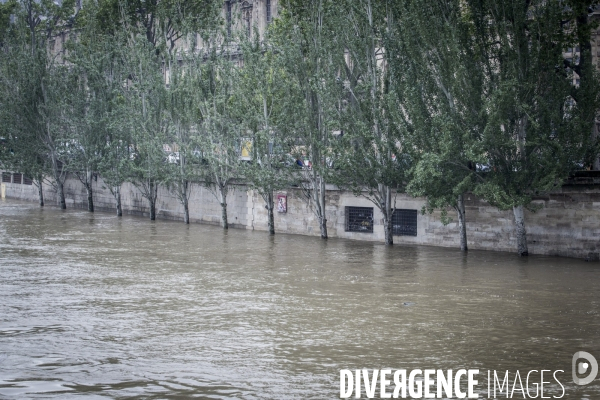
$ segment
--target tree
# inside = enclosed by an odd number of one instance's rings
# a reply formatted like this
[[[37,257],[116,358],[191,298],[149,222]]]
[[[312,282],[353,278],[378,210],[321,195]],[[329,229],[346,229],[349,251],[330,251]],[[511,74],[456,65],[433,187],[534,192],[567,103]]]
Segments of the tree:
[[[575,78],[581,82],[571,87],[571,96],[578,105],[578,110],[584,125],[597,118],[598,106],[596,99],[598,91],[598,71],[592,60],[592,53],[591,38],[599,23],[598,19],[592,18],[592,12],[599,6],[597,1],[590,2],[586,0],[567,0],[563,11],[561,24],[567,35],[568,46],[572,49],[572,57],[567,57],[563,60],[567,76],[571,70]],[[595,170],[600,170],[600,139],[592,136],[587,142],[588,150],[581,161],[585,168],[590,167]],[[585,129],[585,125],[580,128]]]
[[[3,79],[5,92],[10,100],[5,111],[13,116],[11,127],[11,140],[15,142],[14,148],[23,150],[22,154],[14,155],[30,162],[35,161],[31,166],[38,165],[41,169],[31,172],[39,188],[47,164],[53,179],[53,184],[57,191],[61,208],[66,208],[66,204],[63,185],[66,178],[66,170],[64,166],[68,161],[68,143],[64,133],[66,127],[64,96],[69,90],[68,70],[58,65],[48,55],[46,50],[38,48],[31,51],[20,46],[26,46],[21,42],[8,49]]]
[[[354,2],[346,2],[341,6],[348,11],[338,17],[347,16],[345,24],[339,23],[340,29],[334,40],[338,41],[338,57],[345,93],[344,106],[342,107],[343,137],[338,142],[336,160],[343,173],[335,180],[339,186],[350,189],[354,194],[367,198],[380,210],[383,216],[385,243],[389,245],[393,244],[392,216],[395,210],[395,201],[398,190],[403,190],[410,164],[410,159],[402,146],[402,131],[394,114],[402,107],[395,92],[398,83],[394,81],[394,74],[389,70],[394,66],[390,62],[395,56],[391,49],[384,48],[384,38],[389,32],[388,24],[393,21],[389,9],[389,2],[373,2],[369,0],[362,0]]]
[[[483,183],[478,185],[475,192],[500,209],[512,209],[515,219],[518,254],[528,255],[524,208],[537,209],[532,203],[533,196],[550,191],[562,183],[569,173],[584,158],[589,146],[594,111],[598,109],[598,80],[591,76],[581,82],[578,90],[574,90],[572,71],[565,66],[563,52],[571,43],[569,30],[561,23],[566,14],[564,6],[559,2],[502,0],[504,1],[466,1],[466,13],[473,22],[473,37],[483,53],[487,87],[484,94],[487,123],[483,129],[478,152],[485,155],[487,172]]]
[[[130,146],[131,141],[126,131],[122,131],[113,123],[121,119],[108,119],[112,122],[110,126],[111,130],[106,139],[106,145],[103,151],[103,157],[100,161],[98,169],[105,183],[116,201],[116,212],[118,217],[122,217],[121,192],[121,186],[131,175],[132,154]]]
[[[0,106],[0,136],[2,143],[0,150],[0,165],[4,169],[20,172],[25,176],[31,178],[34,184],[38,189],[39,203],[42,208],[44,204],[43,182],[44,177],[49,171],[45,148],[40,141],[35,140],[31,132],[24,129],[22,124],[25,115],[21,99],[13,97],[21,92],[12,80],[16,72],[12,69],[20,65],[19,60],[22,51],[29,51],[26,47],[19,46],[23,41],[19,42],[19,34],[23,34],[15,24],[15,13],[19,10],[17,1],[9,1],[0,5],[0,50],[2,54],[0,61]]]
[[[167,68],[169,79],[169,84],[167,88],[167,115],[171,122],[170,127],[170,141],[174,147],[169,157],[169,170],[170,176],[168,180],[169,185],[174,191],[184,210],[184,223],[189,224],[189,200],[192,182],[197,181],[200,174],[200,160],[198,156],[196,137],[198,133],[197,114],[195,107],[196,90],[198,90],[197,79],[197,64],[196,55],[187,56],[179,53],[170,53],[167,59]]]
[[[4,54],[0,80],[3,82],[4,111],[11,119],[9,140],[13,142],[13,149],[20,149],[20,153],[13,156],[23,171],[27,170],[39,190],[40,206],[43,202],[42,182],[45,174],[49,169],[54,179],[52,183],[57,191],[61,208],[66,208],[66,204],[63,185],[66,177],[65,163],[68,157],[68,143],[64,135],[67,122],[65,115],[65,94],[70,93],[71,75],[69,70],[58,63],[55,56],[47,51],[48,41],[58,27],[68,27],[73,17],[74,1],[70,0],[59,4],[46,0],[42,1],[25,0],[10,4],[10,11],[3,7],[4,11],[13,13],[13,21],[9,29],[10,33],[4,36],[3,48]]]
[[[74,139],[78,146],[75,161],[71,167],[76,173],[88,191],[88,203],[93,210],[93,199],[91,194],[92,172],[99,172],[105,184],[115,199],[117,216],[122,216],[121,195],[121,186],[131,174],[131,133],[127,128],[129,115],[127,110],[123,86],[128,77],[126,59],[128,51],[126,32],[121,31],[108,35],[99,27],[95,18],[97,9],[90,5],[86,8],[85,21],[79,31],[78,41],[72,47],[70,61],[81,80],[77,90],[74,94],[79,105],[79,113],[74,114]]]
[[[167,104],[165,82],[154,48],[146,41],[141,39],[140,35],[132,35],[129,45],[129,53],[125,55],[125,63],[129,78],[127,87],[123,91],[125,112],[123,115],[127,116],[125,123],[130,132],[132,143],[132,154],[133,160],[130,165],[130,180],[140,191],[143,197],[147,199],[149,204],[149,215],[151,220],[156,220],[156,205],[159,184],[167,182],[168,169],[164,147],[167,142],[170,120],[167,113]]]
[[[214,36],[205,41],[205,53],[198,67],[197,75],[198,79],[196,102],[199,114],[199,128],[198,145],[201,150],[204,163],[202,170],[202,178],[204,184],[220,203],[222,212],[221,222],[223,229],[228,229],[227,196],[236,178],[240,177],[241,162],[240,155],[241,138],[239,121],[235,117],[235,107],[234,96],[238,77],[230,48],[227,42],[218,42]],[[219,52],[220,47],[225,50]]]
[[[337,111],[336,106],[340,97],[339,85],[336,85],[337,66],[331,54],[340,50],[333,45],[330,33],[335,31],[336,11],[334,2],[321,0],[300,4],[292,2],[286,4],[289,11],[282,16],[273,29],[273,41],[283,60],[283,65],[289,78],[287,85],[291,95],[284,97],[282,117],[285,121],[279,127],[286,135],[297,138],[299,143],[293,154],[297,160],[310,159],[311,167],[305,166],[299,170],[299,183],[311,209],[319,222],[321,238],[327,239],[326,192],[326,183],[332,173],[333,154],[331,148],[332,131],[339,130],[339,121],[336,121]]]
[[[147,54],[139,59],[140,65],[154,62],[154,68],[164,73],[162,84],[167,88],[159,89],[158,78],[148,70],[142,74],[142,67],[134,69],[132,83],[138,89],[145,86],[146,93],[138,93],[140,103],[135,107],[130,100],[129,105],[141,111],[141,118],[150,130],[136,129],[130,124],[135,149],[131,155],[136,160],[131,165],[132,180],[149,201],[151,219],[155,219],[155,205],[159,181],[173,188],[184,209],[184,222],[189,223],[188,201],[190,193],[190,179],[194,171],[187,165],[194,157],[190,140],[193,127],[189,110],[179,108],[189,104],[193,96],[185,85],[188,80],[185,76],[186,67],[180,69],[181,53],[177,48],[177,43],[186,39],[193,49],[199,34],[216,27],[220,20],[218,16],[222,3],[215,0],[171,1],[143,0],[124,2],[117,0],[101,0],[93,10],[85,23],[97,26],[100,32],[118,39],[122,33],[136,30],[134,47],[146,46],[143,52],[152,53],[152,61]],[[165,155],[161,147],[170,141],[178,148],[177,155],[171,153],[170,158],[176,161],[178,168],[160,161]],[[119,204],[120,194],[121,174],[112,169],[111,176],[115,178],[113,192]],[[130,91],[125,97],[131,100],[135,98]],[[143,78],[150,86],[140,83]],[[152,128],[147,124],[154,120]],[[119,143],[117,148],[124,149]],[[145,44],[140,44],[144,37]]]
[[[15,111],[8,101],[0,100],[0,104],[3,104],[2,114],[8,118],[2,118],[3,133],[1,134],[4,139],[0,151],[0,165],[4,169],[15,171],[21,173],[26,177],[30,178],[38,190],[39,206],[43,207],[45,203],[44,199],[43,184],[45,176],[50,173],[46,151],[46,148],[39,142],[22,130],[14,127],[19,127],[19,114],[12,113]]]
[[[281,105],[286,97],[288,88],[286,83],[289,79],[280,64],[281,60],[276,52],[260,43],[257,35],[251,40],[243,41],[243,66],[239,70],[238,90],[236,95],[238,118],[242,127],[242,135],[249,140],[241,144],[242,150],[251,152],[251,161],[244,164],[242,171],[251,188],[255,189],[263,199],[268,213],[269,234],[275,234],[274,209],[274,192],[288,186],[292,181],[290,155],[293,140],[280,129],[282,118]],[[250,147],[245,143],[251,143]]]
[[[386,48],[399,56],[390,59],[397,83],[396,88],[402,108],[396,114],[407,132],[405,148],[411,151],[414,162],[410,182],[406,189],[412,196],[424,196],[428,200],[422,211],[432,212],[435,208],[442,210],[442,223],[449,223],[447,208],[452,207],[457,213],[461,251],[468,250],[466,228],[464,197],[466,192],[472,191],[481,179],[476,170],[480,155],[474,153],[472,145],[481,135],[481,129],[485,124],[485,115],[482,111],[484,78],[481,57],[478,46],[472,40],[471,24],[462,12],[460,1],[443,1],[437,2],[407,1],[395,4],[392,9],[394,16],[392,34],[386,36]]]
[[[106,118],[111,101],[114,94],[114,87],[108,85],[104,73],[109,70],[110,54],[106,52],[107,48],[101,44],[96,50],[95,45],[102,42],[88,40],[83,43],[80,41],[69,58],[77,80],[74,91],[68,94],[71,104],[69,116],[68,136],[71,147],[68,170],[74,173],[87,190],[88,211],[94,212],[93,191],[93,182],[103,156],[102,152],[106,142],[108,124]]]

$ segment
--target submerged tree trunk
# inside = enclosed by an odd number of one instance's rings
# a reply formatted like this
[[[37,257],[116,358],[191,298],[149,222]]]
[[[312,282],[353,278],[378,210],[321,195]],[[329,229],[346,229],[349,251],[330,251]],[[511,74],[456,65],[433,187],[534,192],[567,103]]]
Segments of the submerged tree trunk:
[[[64,183],[59,180],[58,179],[57,183],[59,199],[60,208],[64,210],[65,208],[66,210],[66,203],[64,191]]]
[[[121,199],[120,188],[118,185],[116,188],[115,186],[114,196],[116,200],[116,207],[117,217],[122,217],[122,210]]]
[[[181,184],[181,198],[182,204],[184,208],[184,221],[185,225],[190,223],[189,214],[188,193],[188,189],[189,183],[188,181],[184,179]]]
[[[39,203],[40,207],[44,207],[44,200],[42,182],[43,182],[43,178],[39,178],[37,179],[36,180],[36,186],[38,187]]]
[[[88,211],[90,212],[94,212],[93,194],[91,184],[90,184],[87,189],[88,199]]]
[[[52,166],[54,177],[57,187],[59,199],[59,204],[61,209],[66,209],[66,203],[64,191],[64,183],[62,180],[62,171],[59,171],[58,161],[55,154],[52,152]]]
[[[91,171],[86,173],[86,186],[88,201],[88,211],[90,212],[94,212],[93,194],[92,183],[92,177],[93,173]]]
[[[321,238],[324,239],[328,239],[328,235],[326,223],[327,223],[327,220],[323,215],[320,219],[320,230]]]
[[[309,183],[307,184],[302,183],[302,188],[303,192],[306,197],[308,206],[313,212],[319,222],[320,235],[322,239],[328,239],[327,224],[325,205],[325,181],[318,173],[314,166],[312,170],[303,175]]]
[[[149,193],[149,194],[148,198],[150,207],[150,220],[153,221],[156,219],[156,204],[157,192],[158,188],[156,182],[154,182],[151,178],[148,185]]]
[[[184,152],[180,152],[179,163],[179,169],[181,178],[180,185],[180,191],[179,196],[184,209],[184,224],[190,224],[189,211],[188,196],[189,182],[186,178],[186,162],[187,160],[185,156]],[[178,138],[181,139],[181,127],[178,123],[177,126]],[[169,61],[170,64],[170,58]]]
[[[156,219],[156,211],[155,202],[152,200],[149,201],[150,205],[150,220],[153,221]]]
[[[384,223],[385,243],[387,245],[393,245],[393,227],[391,219],[391,216],[387,216],[384,212]]]
[[[385,203],[381,209],[383,215],[384,223],[385,245],[393,245],[393,226],[392,222],[393,210],[391,203],[391,188],[387,186],[381,185],[385,200]]]
[[[266,205],[268,212],[268,222],[269,232],[270,236],[275,234],[274,215],[274,205],[273,196],[272,192],[269,192],[265,197],[265,198],[267,205]]]
[[[228,225],[227,204],[227,198],[226,200],[227,195],[224,191],[223,188],[220,188],[220,193],[221,199],[220,203],[222,211],[222,225],[223,229],[228,229]]]
[[[189,224],[190,223],[189,212],[189,207],[187,198],[184,198],[183,202],[184,210],[184,222],[185,224]]]
[[[315,180],[315,184],[318,185],[318,190],[314,190],[315,196],[315,203],[317,211],[317,216],[319,220],[321,239],[328,239],[326,212],[325,214],[325,183],[323,178],[319,176],[318,180]]]
[[[467,251],[468,249],[467,241],[466,224],[465,215],[464,194],[458,195],[457,204],[456,210],[458,215],[459,226],[460,244],[461,251]]]
[[[86,188],[87,192],[88,210],[90,212],[94,212],[93,193],[91,185],[91,181],[88,186]]]
[[[518,252],[520,256],[528,256],[527,234],[526,234],[524,214],[524,210],[522,205],[512,207],[515,219],[517,243]]]

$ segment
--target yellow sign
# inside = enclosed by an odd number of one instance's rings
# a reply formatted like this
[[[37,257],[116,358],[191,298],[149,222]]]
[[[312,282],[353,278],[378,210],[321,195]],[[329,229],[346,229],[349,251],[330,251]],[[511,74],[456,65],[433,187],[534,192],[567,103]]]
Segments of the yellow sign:
[[[243,160],[252,160],[252,139],[244,138],[245,139],[241,139],[241,146],[240,159]]]

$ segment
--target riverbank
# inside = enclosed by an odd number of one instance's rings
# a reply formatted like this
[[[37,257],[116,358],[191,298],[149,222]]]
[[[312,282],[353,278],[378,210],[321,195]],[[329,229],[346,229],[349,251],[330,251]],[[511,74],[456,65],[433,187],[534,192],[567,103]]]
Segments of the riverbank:
[[[554,193],[538,198],[533,203],[541,208],[535,212],[526,211],[525,216],[530,254],[548,255],[598,260],[600,255],[600,188],[592,185],[573,185],[560,188]],[[327,193],[328,236],[367,241],[384,241],[384,236],[382,217],[378,209],[366,199],[330,187]],[[500,210],[470,194],[466,199],[466,215],[468,244],[470,249],[475,249],[516,252],[516,237],[512,212]],[[404,212],[401,234],[394,237],[394,242],[404,244],[420,244],[444,247],[459,247],[458,226],[456,216],[449,225],[442,224],[439,211],[429,215],[421,215],[420,211],[425,203],[424,199],[398,194],[396,207]],[[268,230],[267,213],[262,198],[255,192],[239,184],[228,197],[229,227],[264,231]],[[317,220],[299,189],[290,188],[276,194],[284,197],[287,205],[286,213],[275,213],[275,232],[316,236],[320,234]],[[194,184],[189,202],[191,222],[218,225],[221,219],[221,206],[210,190]],[[162,219],[183,220],[183,209],[176,196],[160,186],[157,204],[157,217]],[[132,184],[125,183],[122,188],[122,206],[125,214],[148,216],[149,210],[146,201]],[[67,208],[87,208],[87,194],[82,184],[75,178],[69,177],[65,184]],[[8,198],[38,202],[37,188],[32,185],[3,182],[2,195]],[[115,212],[115,200],[99,176],[93,183],[95,209],[99,211]],[[57,204],[56,191],[49,185],[44,185],[46,204]],[[361,226],[349,219],[360,218],[359,214],[367,216],[368,229],[360,230]]]

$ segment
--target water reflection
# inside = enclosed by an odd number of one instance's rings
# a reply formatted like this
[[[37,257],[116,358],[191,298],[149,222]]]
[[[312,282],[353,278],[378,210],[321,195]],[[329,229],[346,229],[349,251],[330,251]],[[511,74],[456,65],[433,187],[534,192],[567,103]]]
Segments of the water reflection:
[[[76,210],[38,209],[36,205],[3,200],[0,204],[0,398],[62,398],[73,395],[143,398],[181,397],[269,399],[292,398],[338,398],[340,368],[472,368],[506,370],[561,369],[569,398],[600,398],[598,384],[576,389],[570,380],[571,356],[579,349],[600,356],[599,265],[578,260],[543,257],[520,258],[511,254],[472,251],[466,256],[454,249],[408,246],[388,247],[375,243],[281,235],[232,229],[226,232],[216,227],[125,217]]]

